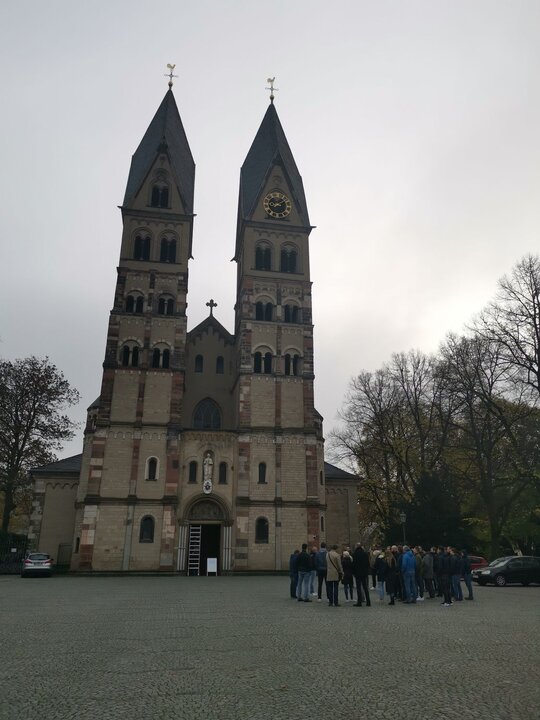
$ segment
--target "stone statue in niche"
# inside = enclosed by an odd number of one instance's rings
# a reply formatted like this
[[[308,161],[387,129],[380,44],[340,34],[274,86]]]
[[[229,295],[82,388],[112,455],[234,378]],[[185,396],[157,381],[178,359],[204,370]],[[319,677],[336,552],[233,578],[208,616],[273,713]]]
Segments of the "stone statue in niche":
[[[213,488],[212,484],[213,466],[213,461],[211,453],[208,451],[205,455],[203,463],[203,492],[206,494],[210,494]]]
[[[208,451],[205,455],[203,463],[203,478],[206,482],[206,480],[212,481],[213,469],[213,460],[210,452]]]

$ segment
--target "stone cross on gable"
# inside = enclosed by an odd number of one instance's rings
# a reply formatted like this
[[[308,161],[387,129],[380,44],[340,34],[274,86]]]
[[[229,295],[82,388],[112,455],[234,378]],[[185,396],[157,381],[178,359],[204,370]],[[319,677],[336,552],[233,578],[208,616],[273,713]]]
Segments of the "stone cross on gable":
[[[213,308],[216,307],[217,307],[217,303],[215,303],[213,299],[210,299],[210,301],[206,303],[206,307],[207,305],[210,309],[210,316],[213,316]]]

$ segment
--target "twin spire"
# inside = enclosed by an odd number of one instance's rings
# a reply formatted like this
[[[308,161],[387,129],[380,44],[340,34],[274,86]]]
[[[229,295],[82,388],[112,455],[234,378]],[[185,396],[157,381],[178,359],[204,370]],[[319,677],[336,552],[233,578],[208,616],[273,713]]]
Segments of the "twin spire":
[[[129,208],[161,153],[167,155],[185,214],[193,215],[194,196],[195,165],[172,90],[175,64],[167,64],[168,90],[132,158],[123,206]],[[270,103],[241,169],[239,207],[239,222],[249,220],[252,216],[259,198],[274,167],[280,166],[284,174],[302,225],[310,226],[302,180],[281,124],[273,101],[277,90],[274,86],[275,77],[267,79],[270,93]]]

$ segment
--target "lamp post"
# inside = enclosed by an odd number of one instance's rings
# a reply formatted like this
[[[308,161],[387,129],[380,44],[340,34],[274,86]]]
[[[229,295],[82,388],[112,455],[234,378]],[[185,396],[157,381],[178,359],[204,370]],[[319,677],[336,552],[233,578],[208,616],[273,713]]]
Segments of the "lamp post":
[[[403,544],[406,544],[406,537],[405,528],[406,518],[406,514],[402,511],[399,516],[402,525],[403,533]]]

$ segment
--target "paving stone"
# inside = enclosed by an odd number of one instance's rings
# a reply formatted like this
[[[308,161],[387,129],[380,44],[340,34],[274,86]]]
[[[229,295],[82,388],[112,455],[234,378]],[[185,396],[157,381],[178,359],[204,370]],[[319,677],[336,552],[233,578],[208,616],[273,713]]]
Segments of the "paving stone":
[[[436,599],[410,606],[378,604],[372,592],[373,607],[356,608],[342,600],[342,607],[329,608],[325,602],[299,603],[289,598],[287,577],[82,577],[22,578],[0,575],[0,607],[2,650],[0,669],[0,720],[179,720],[303,720],[307,717],[357,720],[364,718],[415,720],[424,716],[447,720],[537,720],[540,716],[539,648],[540,644],[540,587],[475,588],[476,600],[443,608]]]

